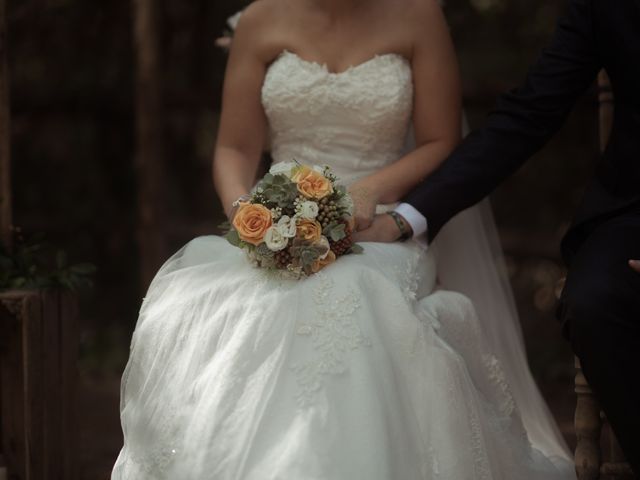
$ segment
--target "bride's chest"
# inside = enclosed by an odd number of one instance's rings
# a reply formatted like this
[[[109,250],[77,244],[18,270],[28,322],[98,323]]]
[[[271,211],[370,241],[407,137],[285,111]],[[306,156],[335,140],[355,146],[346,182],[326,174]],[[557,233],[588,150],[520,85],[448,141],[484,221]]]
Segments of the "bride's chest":
[[[413,101],[413,84],[411,67],[405,58],[396,54],[388,54],[376,56],[365,62],[338,73],[331,73],[325,65],[307,61],[286,50],[268,68],[262,91],[262,102],[266,113],[271,123],[317,124],[319,118],[334,122],[360,122],[363,126],[372,122],[394,123],[394,119],[404,123],[412,111]]]

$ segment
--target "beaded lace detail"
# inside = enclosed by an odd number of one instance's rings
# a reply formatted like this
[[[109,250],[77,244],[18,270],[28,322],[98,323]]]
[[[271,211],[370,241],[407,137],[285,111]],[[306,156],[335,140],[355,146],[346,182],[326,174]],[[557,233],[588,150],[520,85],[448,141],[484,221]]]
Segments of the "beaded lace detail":
[[[364,346],[371,346],[371,341],[365,336],[356,322],[354,313],[361,305],[360,296],[350,289],[343,295],[335,295],[331,278],[319,272],[320,284],[316,289],[314,299],[317,309],[314,316],[306,321],[300,322],[297,329],[297,335],[310,336],[316,355],[312,360],[301,363],[295,363],[290,367],[294,370],[299,388],[297,399],[300,406],[309,405],[323,386],[324,377],[328,375],[339,375],[348,371],[347,357],[349,352]]]

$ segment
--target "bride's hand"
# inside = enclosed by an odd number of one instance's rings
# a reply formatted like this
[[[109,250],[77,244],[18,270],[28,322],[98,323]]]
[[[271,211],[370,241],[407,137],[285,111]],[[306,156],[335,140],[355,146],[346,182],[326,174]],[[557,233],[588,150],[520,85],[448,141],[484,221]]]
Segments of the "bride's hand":
[[[241,203],[250,201],[251,196],[248,194],[243,194],[236,199],[231,205],[229,209],[225,209],[225,213],[229,222],[232,223]]]
[[[378,199],[374,192],[374,190],[363,181],[355,182],[349,189],[354,205],[354,212],[353,216],[355,223],[355,231],[359,231],[364,230],[370,227],[373,221],[378,203]]]

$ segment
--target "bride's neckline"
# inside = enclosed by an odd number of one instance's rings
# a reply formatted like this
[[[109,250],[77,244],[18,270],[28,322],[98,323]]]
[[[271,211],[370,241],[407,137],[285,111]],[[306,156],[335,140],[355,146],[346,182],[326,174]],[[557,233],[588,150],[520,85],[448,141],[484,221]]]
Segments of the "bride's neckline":
[[[339,76],[344,75],[367,66],[380,59],[389,58],[397,58],[405,63],[409,64],[409,60],[404,56],[398,53],[390,52],[391,53],[376,54],[370,58],[364,61],[354,65],[352,64],[345,69],[337,72],[330,70],[326,63],[322,63],[317,61],[307,60],[296,53],[287,49],[283,49],[282,53],[276,58],[280,58],[284,56],[289,56],[295,58],[300,62],[323,70],[327,74],[333,76]]]

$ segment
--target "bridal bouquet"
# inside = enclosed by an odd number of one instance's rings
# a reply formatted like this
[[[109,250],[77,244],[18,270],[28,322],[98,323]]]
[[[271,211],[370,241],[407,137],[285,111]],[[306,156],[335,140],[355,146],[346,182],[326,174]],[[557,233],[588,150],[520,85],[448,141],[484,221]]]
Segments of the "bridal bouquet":
[[[338,184],[338,180],[329,167],[312,167],[296,163],[281,163],[273,166],[269,172],[256,186],[248,200],[238,202],[238,208],[226,237],[231,244],[244,250],[254,265],[267,269],[284,271],[293,278],[301,278],[315,273],[334,262],[342,255],[362,252],[361,248],[352,241],[352,225],[353,203],[345,187]]]

